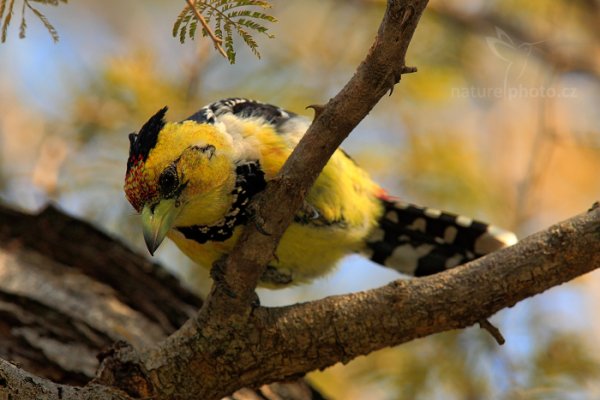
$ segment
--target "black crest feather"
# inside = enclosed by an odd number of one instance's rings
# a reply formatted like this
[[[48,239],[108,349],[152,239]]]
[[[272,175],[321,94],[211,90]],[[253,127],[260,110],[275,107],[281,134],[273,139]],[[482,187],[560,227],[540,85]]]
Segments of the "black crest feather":
[[[134,163],[140,159],[145,162],[151,150],[155,147],[159,133],[165,125],[165,117],[168,107],[165,106],[154,115],[143,125],[138,134],[129,134],[130,144],[130,151],[127,166],[128,171],[132,167]]]

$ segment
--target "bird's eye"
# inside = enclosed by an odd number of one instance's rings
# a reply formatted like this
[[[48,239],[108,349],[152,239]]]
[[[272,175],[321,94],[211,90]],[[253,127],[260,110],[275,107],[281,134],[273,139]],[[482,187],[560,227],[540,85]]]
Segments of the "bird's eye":
[[[162,197],[167,198],[172,197],[175,193],[179,185],[179,179],[177,173],[176,167],[172,165],[164,170],[161,174],[159,178],[159,189]]]

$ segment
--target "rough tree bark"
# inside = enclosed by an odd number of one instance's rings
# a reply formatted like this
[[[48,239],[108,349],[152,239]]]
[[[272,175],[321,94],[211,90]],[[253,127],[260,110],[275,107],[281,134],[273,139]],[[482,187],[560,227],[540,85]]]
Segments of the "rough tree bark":
[[[15,366],[58,383],[83,386],[94,377],[99,364],[97,356],[119,341],[126,341],[136,348],[152,346],[172,333],[194,314],[203,303],[199,298],[180,285],[176,279],[160,266],[131,251],[117,240],[99,231],[90,224],[68,216],[53,207],[48,207],[37,216],[0,206],[0,358],[14,365],[4,364],[0,367],[0,400],[4,400],[10,392],[12,398],[41,399],[39,391],[26,392],[25,385],[12,386],[2,371],[6,369],[17,373]],[[236,400],[253,400],[261,398],[272,400],[310,400],[322,397],[302,381],[263,386],[255,392],[248,389],[235,393]]]
[[[257,281],[304,196],[332,152],[387,91],[392,89],[403,73],[415,71],[405,66],[405,53],[427,0],[390,0],[372,48],[352,79],[337,96],[321,107],[311,127],[278,176],[254,204],[256,221],[244,233],[233,253],[214,269],[215,284],[203,305],[181,328],[158,345],[136,346],[121,342],[103,355],[103,361],[94,381],[82,388],[63,386],[32,376],[24,378],[23,373],[11,364],[0,362],[0,386],[24,388],[32,393],[44,393],[46,398],[79,399],[95,398],[216,399],[244,386],[255,387],[265,383],[299,377],[309,371],[353,358],[371,351],[433,333],[467,326],[519,301],[600,266],[600,212],[597,208],[524,240],[519,244],[439,275],[412,281],[398,281],[375,290],[278,308],[268,308],[257,305],[254,291]],[[16,393],[14,398],[29,398]]]

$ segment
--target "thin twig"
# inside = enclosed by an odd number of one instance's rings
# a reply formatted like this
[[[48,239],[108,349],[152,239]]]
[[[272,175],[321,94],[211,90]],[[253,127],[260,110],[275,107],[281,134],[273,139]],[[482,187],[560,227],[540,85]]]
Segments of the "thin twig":
[[[227,54],[221,45],[222,43],[222,39],[217,37],[211,29],[208,24],[204,18],[200,13],[195,6],[193,0],[186,0],[187,4],[188,4],[198,20],[201,24],[205,32],[209,35],[213,42],[215,47],[223,57],[228,58]]]
[[[502,334],[501,331],[488,320],[487,319],[483,319],[479,321],[478,322],[481,328],[485,330],[495,339],[498,344],[498,345],[502,345],[505,343],[505,339]]]

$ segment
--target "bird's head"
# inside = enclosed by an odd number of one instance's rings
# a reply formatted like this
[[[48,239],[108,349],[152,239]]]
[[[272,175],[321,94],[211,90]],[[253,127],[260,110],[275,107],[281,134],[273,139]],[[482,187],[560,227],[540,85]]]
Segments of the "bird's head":
[[[212,223],[223,217],[230,205],[227,203],[228,195],[234,185],[235,177],[231,145],[214,125],[196,122],[191,120],[173,123],[165,121],[166,107],[159,111],[144,124],[138,133],[129,134],[130,150],[124,188],[127,199],[142,216],[144,237],[150,253],[155,251],[171,228]]]

